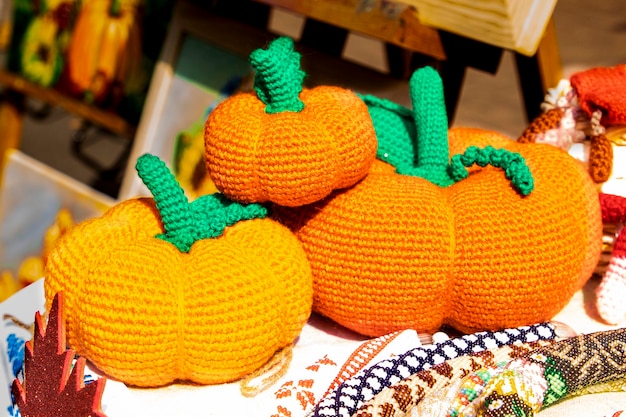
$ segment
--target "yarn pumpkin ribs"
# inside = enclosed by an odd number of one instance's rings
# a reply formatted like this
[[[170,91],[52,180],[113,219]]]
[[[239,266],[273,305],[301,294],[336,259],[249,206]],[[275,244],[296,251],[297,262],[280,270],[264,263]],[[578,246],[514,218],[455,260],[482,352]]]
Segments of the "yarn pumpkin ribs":
[[[366,177],[352,187],[337,191],[321,201],[301,207],[273,206],[273,217],[289,227],[303,243],[312,267],[314,283],[314,310],[359,333],[375,336],[411,327],[420,332],[434,332],[444,323],[467,333],[488,329],[492,330],[547,321],[557,314],[591,275],[600,255],[602,229],[597,192],[584,166],[564,152],[548,145],[519,143],[496,133],[477,129],[447,129],[441,82],[434,70],[425,68],[416,72],[411,79],[414,129],[406,129],[409,111],[397,112],[386,102],[380,105],[368,100],[379,139],[392,137],[385,131],[404,132],[413,145],[403,140],[401,149],[413,149],[416,153],[409,157],[394,152],[389,142],[380,142],[392,166],[377,159]]]
[[[267,209],[257,204],[243,205],[229,200],[220,194],[204,195],[189,203],[172,174],[160,158],[147,154],[137,160],[138,173],[155,198],[132,199],[119,203],[101,217],[84,222],[71,229],[49,255],[46,267],[45,294],[49,305],[55,294],[63,290],[66,302],[67,339],[70,346],[108,375],[133,386],[158,387],[180,380],[204,384],[225,383],[245,377],[262,367],[277,351],[290,346],[299,335],[311,312],[312,293],[310,267],[300,243],[287,228],[267,217]]]

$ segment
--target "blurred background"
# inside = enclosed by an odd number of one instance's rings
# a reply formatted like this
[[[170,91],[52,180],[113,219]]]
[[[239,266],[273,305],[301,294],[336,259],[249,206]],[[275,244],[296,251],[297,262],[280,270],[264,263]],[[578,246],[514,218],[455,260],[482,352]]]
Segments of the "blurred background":
[[[28,99],[27,107],[29,111],[24,119],[22,137],[19,147],[26,154],[62,172],[112,196],[117,195],[128,149],[129,139],[95,126],[84,126],[80,118],[58,107],[47,107],[35,99]],[[567,77],[574,72],[598,66],[610,66],[626,62],[626,3],[622,0],[558,0],[553,16],[563,77]],[[528,126],[513,52],[505,51],[494,74],[469,67],[464,78],[453,122],[454,126],[472,126],[493,129],[515,138]],[[341,85],[363,93],[371,93],[410,106],[407,81],[368,67],[385,67],[387,57],[383,48],[356,45],[360,59],[370,65],[361,65],[333,56],[332,52],[315,49],[306,50],[305,57],[310,75],[316,82]],[[240,31],[225,31],[219,36],[235,39],[248,36]],[[162,39],[160,34],[152,39],[158,44],[151,49],[160,48]],[[161,11],[167,21],[168,5],[164,4]],[[76,141],[81,141],[80,156],[76,152]],[[3,0],[4,8],[9,0]]]

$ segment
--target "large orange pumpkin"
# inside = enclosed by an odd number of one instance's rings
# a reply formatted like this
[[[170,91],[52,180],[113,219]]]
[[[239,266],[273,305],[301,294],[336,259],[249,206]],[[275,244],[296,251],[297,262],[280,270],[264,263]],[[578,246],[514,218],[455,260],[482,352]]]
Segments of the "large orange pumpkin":
[[[404,176],[386,162],[377,161],[364,179],[354,186],[313,204],[294,208],[274,206],[274,218],[289,226],[302,242],[312,267],[314,280],[314,310],[357,332],[373,336],[408,328],[432,333],[445,323],[466,332],[531,324],[552,318],[591,275],[600,254],[602,230],[597,192],[584,167],[565,152],[548,145],[520,144],[497,133],[476,129],[452,129],[448,142],[441,82],[434,70],[427,68],[414,73],[412,81],[417,140],[415,158],[396,158],[407,163]],[[523,162],[532,178],[525,191],[513,182],[517,174],[511,170],[511,161]],[[459,181],[450,176],[451,168],[460,162],[469,167],[466,178]]]
[[[310,266],[299,242],[288,229],[267,217],[265,208],[257,205],[244,206],[229,201],[219,194],[203,196],[189,204],[164,164],[148,154],[138,160],[140,175],[154,195],[154,199],[141,198],[123,201],[99,218],[80,223],[63,236],[48,257],[45,279],[45,294],[49,306],[58,291],[64,294],[68,344],[80,355],[88,359],[107,375],[130,385],[146,387],[161,386],[179,380],[205,384],[223,383],[241,378],[260,368],[279,350],[293,343],[310,314],[312,294]]]

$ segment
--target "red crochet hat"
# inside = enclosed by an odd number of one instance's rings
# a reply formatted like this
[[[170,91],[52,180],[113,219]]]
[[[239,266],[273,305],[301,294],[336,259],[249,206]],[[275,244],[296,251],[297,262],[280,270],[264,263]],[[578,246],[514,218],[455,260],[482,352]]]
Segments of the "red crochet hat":
[[[570,80],[572,87],[576,90],[579,100],[581,108],[590,115],[597,110],[602,111],[602,124],[606,126],[626,123],[626,64],[621,64],[613,67],[602,67],[594,68],[577,73],[571,76]]]

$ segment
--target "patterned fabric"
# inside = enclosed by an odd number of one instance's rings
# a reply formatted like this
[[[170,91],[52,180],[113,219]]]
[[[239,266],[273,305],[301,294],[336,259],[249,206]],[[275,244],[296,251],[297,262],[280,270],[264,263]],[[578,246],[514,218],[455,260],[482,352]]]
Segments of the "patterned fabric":
[[[396,383],[418,372],[443,363],[447,360],[517,342],[525,343],[540,340],[550,340],[556,337],[553,327],[548,322],[535,325],[509,329],[496,332],[481,332],[413,349],[395,358],[380,362],[360,372],[352,378],[346,381],[318,404],[313,414],[317,417],[326,416],[350,416],[365,402],[388,386]]]
[[[397,383],[387,387],[370,400],[361,405],[354,417],[369,417],[388,416],[401,417],[421,412],[425,416],[431,417],[437,415],[448,410],[442,410],[432,401],[422,406],[422,402],[434,395],[448,397],[448,401],[439,401],[448,405],[455,399],[451,397],[459,392],[469,401],[473,400],[474,395],[478,395],[479,386],[469,387],[469,383],[462,392],[461,385],[475,371],[488,369],[477,377],[486,380],[492,378],[488,374],[492,368],[497,370],[497,366],[523,356],[535,348],[552,344],[555,340],[541,340],[536,342],[520,344],[512,344],[467,355],[446,361],[427,370],[420,371]]]
[[[626,329],[614,330],[589,334],[563,340],[546,347],[539,348],[506,366],[514,372],[503,373],[488,383],[483,394],[477,401],[477,416],[501,417],[516,415],[522,410],[526,416],[532,416],[535,412],[587,387],[612,381],[626,377],[626,364],[624,357],[626,350]],[[541,387],[535,383],[533,387],[525,385],[522,381],[528,378],[529,364],[541,368],[545,384]],[[529,395],[532,390],[543,389],[542,395]]]
[[[283,417],[310,414],[317,403],[324,395],[327,386],[334,387],[353,375],[366,366],[373,360],[380,360],[393,354],[402,346],[406,346],[407,333],[397,332],[392,334],[364,341],[349,354],[341,355],[342,349],[330,349],[322,356],[302,369],[291,369],[292,373],[282,380],[284,380],[274,392],[276,407],[276,411],[270,417]],[[392,344],[388,352],[384,350]],[[325,351],[319,350],[320,355]],[[394,347],[392,342],[396,342]]]

